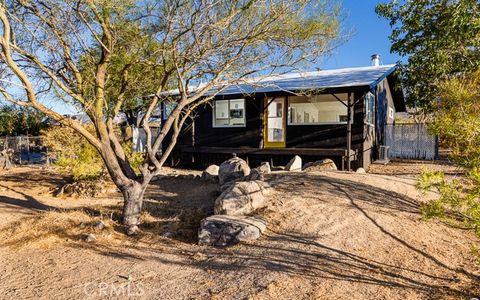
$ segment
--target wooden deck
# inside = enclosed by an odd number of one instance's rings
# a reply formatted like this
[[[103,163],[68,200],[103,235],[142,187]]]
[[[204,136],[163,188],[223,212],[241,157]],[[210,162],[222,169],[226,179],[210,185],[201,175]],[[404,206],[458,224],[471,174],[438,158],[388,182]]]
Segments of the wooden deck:
[[[338,149],[316,148],[262,148],[240,147],[236,148],[230,147],[181,147],[181,151],[185,153],[194,153],[217,154],[247,154],[256,155],[254,154],[263,155],[286,155],[321,156],[344,157],[348,156],[348,149]],[[354,150],[350,150],[350,155],[353,159],[356,155],[358,153]]]
[[[298,155],[303,157],[336,158],[339,164],[338,166],[341,170],[345,170],[345,163],[348,157],[348,153],[347,149],[316,148],[264,148],[242,147],[192,147],[185,146],[180,148],[180,152],[189,155],[219,155],[236,154],[243,157],[247,160],[256,156],[289,156]],[[350,159],[353,161],[357,159],[357,150],[350,150]]]

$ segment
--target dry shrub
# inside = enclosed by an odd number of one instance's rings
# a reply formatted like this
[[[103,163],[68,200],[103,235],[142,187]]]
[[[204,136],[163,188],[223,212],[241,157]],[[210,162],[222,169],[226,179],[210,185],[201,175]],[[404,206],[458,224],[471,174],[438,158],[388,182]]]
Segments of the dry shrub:
[[[57,197],[72,197],[76,198],[80,197],[89,198],[95,198],[112,190],[107,189],[108,182],[102,179],[96,180],[84,180],[76,181],[72,183],[68,183],[62,186],[53,193]]]
[[[87,244],[83,240],[85,236],[90,233],[94,234],[96,238],[96,243],[110,243],[120,239],[124,238],[124,235],[114,230],[115,226],[115,222],[108,218],[95,217],[83,210],[57,210],[44,212],[34,216],[25,217],[17,221],[11,223],[0,229],[0,246],[11,246],[20,248],[29,247],[33,247],[48,248],[56,245],[68,243],[80,243]],[[94,226],[101,220],[106,226],[104,229],[98,229]]]
[[[108,177],[105,165],[98,151],[81,135],[71,128],[63,126],[55,126],[41,132],[46,146],[49,148],[49,154],[58,170],[73,176],[74,180],[78,181],[83,180],[95,180]],[[130,164],[136,172],[144,161],[143,153],[134,152],[132,146],[132,142],[121,142],[122,146],[126,156]],[[91,125],[84,126],[91,134],[95,135],[95,128]]]
[[[34,216],[27,216],[0,228],[0,247],[29,248],[50,248],[67,245],[73,245],[83,247],[123,245],[127,242],[158,242],[165,239],[164,233],[169,232],[174,234],[173,238],[191,242],[195,241],[200,218],[199,216],[194,218],[197,222],[186,222],[186,215],[191,216],[192,211],[185,211],[169,217],[160,217],[146,211],[142,213],[141,234],[130,237],[125,234],[125,228],[114,220],[118,215],[118,211],[107,213],[95,212],[95,216],[85,210],[79,209],[77,210],[54,210],[40,213]],[[91,233],[95,235],[96,240],[93,244],[85,242],[85,236]],[[95,226],[100,220],[107,226],[103,229],[99,229]]]
[[[145,234],[164,236],[168,233],[171,233],[175,239],[190,243],[196,243],[201,220],[208,216],[207,211],[203,208],[199,208],[193,207],[189,208],[175,207],[171,207],[165,206],[160,203],[146,201],[144,204],[141,220],[141,227]]]

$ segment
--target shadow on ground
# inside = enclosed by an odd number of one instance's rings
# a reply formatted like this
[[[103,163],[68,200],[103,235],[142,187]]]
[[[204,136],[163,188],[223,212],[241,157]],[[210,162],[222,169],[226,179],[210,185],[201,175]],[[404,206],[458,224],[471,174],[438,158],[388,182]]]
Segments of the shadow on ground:
[[[405,214],[419,217],[419,204],[416,200],[383,188],[347,180],[342,180],[320,175],[302,174],[271,178],[279,192],[284,192],[287,197],[312,197],[311,191],[308,195],[302,187],[313,186],[316,192],[314,196],[320,201],[333,197],[345,199],[369,224],[379,230],[391,243],[392,247],[401,246],[412,257],[419,257],[432,267],[426,269],[400,266],[383,262],[373,257],[365,257],[348,250],[336,248],[320,242],[318,236],[310,236],[304,233],[285,230],[271,230],[261,239],[253,243],[235,246],[228,249],[216,249],[194,245],[200,219],[212,213],[213,203],[217,192],[214,184],[185,179],[165,178],[153,183],[146,195],[145,210],[155,219],[142,225],[146,232],[162,234],[165,227],[178,233],[171,238],[161,238],[150,241],[142,239],[144,236],[129,238],[131,242],[128,247],[115,245],[76,243],[67,245],[74,248],[83,247],[105,256],[128,260],[154,260],[164,264],[181,265],[212,271],[211,278],[220,280],[229,272],[253,273],[259,277],[272,273],[299,276],[311,281],[344,282],[411,290],[428,298],[455,297],[478,297],[480,277],[462,268],[454,268],[436,257],[436,253],[431,249],[422,249],[382,226],[363,205],[374,206],[378,213],[396,214],[399,218]],[[34,198],[30,197],[29,202],[33,208],[52,209]],[[0,196],[0,201],[16,206],[16,200]],[[199,260],[191,259],[198,253],[202,253],[207,258]],[[59,227],[57,234],[63,238],[74,238],[63,233]],[[181,260],[170,260],[167,255],[177,255]],[[99,214],[94,208],[90,213]],[[295,184],[295,188],[285,183]],[[109,207],[113,211],[119,207]],[[116,230],[123,230],[120,225]]]

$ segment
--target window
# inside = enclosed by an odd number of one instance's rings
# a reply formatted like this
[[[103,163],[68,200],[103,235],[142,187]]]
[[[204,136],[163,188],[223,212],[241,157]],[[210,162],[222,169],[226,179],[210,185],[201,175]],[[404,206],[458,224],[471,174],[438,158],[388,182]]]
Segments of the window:
[[[307,96],[297,96],[289,97],[289,110],[288,108],[289,115],[288,119],[289,121],[289,125],[300,125],[325,124],[346,123],[348,118],[348,111],[345,105],[348,100],[348,94],[336,94],[337,97],[341,99],[344,103],[341,102],[332,95],[326,94],[319,94],[321,95]]]
[[[232,99],[230,100],[218,100],[214,101],[213,110],[213,127],[245,127],[245,99]]]
[[[370,125],[374,125],[375,121],[375,98],[373,94],[369,92],[369,93],[366,94],[364,102],[365,110],[365,122]]]

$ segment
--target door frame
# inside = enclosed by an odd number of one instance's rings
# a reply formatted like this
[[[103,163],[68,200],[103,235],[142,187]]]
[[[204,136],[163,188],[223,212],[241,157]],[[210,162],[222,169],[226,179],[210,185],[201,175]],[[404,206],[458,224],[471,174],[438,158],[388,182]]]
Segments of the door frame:
[[[264,143],[264,148],[286,148],[286,141],[287,119],[287,100],[288,102],[287,96],[279,96],[277,97],[266,97],[264,100],[263,121],[263,127],[264,133],[263,137]],[[283,118],[283,142],[268,142],[268,107],[272,104],[274,99],[278,99],[283,97],[283,110],[282,114]]]

